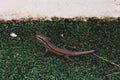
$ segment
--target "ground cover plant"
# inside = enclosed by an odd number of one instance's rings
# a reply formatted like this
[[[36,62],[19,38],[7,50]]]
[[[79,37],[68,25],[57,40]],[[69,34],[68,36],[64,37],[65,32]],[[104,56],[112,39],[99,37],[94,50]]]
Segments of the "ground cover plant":
[[[44,57],[41,56],[42,53],[44,49],[44,45],[40,43],[40,41],[35,38],[34,34],[42,34],[48,37],[49,40],[55,45],[59,47],[64,47],[70,50],[77,51],[82,51],[86,50],[95,49],[98,51],[94,54],[96,54],[102,57],[119,65],[120,65],[120,20],[114,21],[106,21],[98,19],[90,19],[89,18],[87,22],[79,21],[75,21],[67,19],[63,20],[53,21],[35,21],[19,22],[15,21],[11,22],[1,22],[0,25],[0,80],[53,80],[120,80],[120,67],[112,64],[101,59],[92,54],[76,57],[72,57],[73,61],[69,63],[65,61],[63,57],[59,56],[56,55],[50,52],[49,53],[49,54]],[[10,36],[10,33],[15,33],[18,35],[15,38]]]

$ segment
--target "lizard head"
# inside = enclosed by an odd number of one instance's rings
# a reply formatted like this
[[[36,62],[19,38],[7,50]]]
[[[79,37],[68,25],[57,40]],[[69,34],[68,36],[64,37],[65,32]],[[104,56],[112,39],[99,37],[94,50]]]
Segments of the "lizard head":
[[[47,41],[47,38],[45,36],[41,35],[36,35],[36,39],[37,37],[40,41],[41,40]]]

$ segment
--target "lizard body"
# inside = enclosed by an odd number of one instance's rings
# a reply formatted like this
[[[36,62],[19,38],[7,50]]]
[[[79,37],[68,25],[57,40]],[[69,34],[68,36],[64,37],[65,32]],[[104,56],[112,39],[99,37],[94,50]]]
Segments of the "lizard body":
[[[66,58],[68,59],[66,60],[72,61],[70,57],[68,56],[78,56],[86,54],[94,53],[95,51],[96,50],[92,50],[80,52],[75,52],[65,49],[59,48],[52,44],[45,36],[41,35],[36,35],[36,38],[42,42],[45,46],[45,54],[47,54],[48,50],[58,55],[63,56]]]

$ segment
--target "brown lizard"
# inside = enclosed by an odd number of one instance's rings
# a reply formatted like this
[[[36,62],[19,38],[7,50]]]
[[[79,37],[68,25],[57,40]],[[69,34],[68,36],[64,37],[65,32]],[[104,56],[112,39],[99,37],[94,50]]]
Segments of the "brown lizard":
[[[72,59],[68,56],[77,56],[87,54],[94,53],[95,51],[96,50],[92,50],[80,52],[76,52],[70,51],[66,49],[59,48],[52,44],[45,36],[41,35],[36,35],[36,38],[42,42],[45,46],[45,51],[44,55],[47,54],[48,50],[58,55],[64,56],[68,61],[72,61]]]

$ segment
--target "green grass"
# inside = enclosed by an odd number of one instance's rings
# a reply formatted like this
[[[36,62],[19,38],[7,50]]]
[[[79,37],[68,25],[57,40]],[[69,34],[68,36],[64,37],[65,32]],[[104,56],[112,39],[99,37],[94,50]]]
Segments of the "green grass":
[[[44,49],[44,47],[33,35],[34,33],[46,35],[50,41],[55,45],[59,47],[65,46],[67,49],[75,51],[81,51],[93,49],[99,50],[95,53],[115,63],[120,65],[120,21],[116,21],[114,22],[98,20],[91,19],[86,22],[74,21],[64,20],[66,21],[55,21],[51,22],[49,21],[45,21],[17,22],[13,22],[1,23],[0,26],[0,80],[120,80],[120,68],[116,66],[110,64],[102,60],[91,54],[77,57],[73,57],[71,58],[75,61],[68,63],[64,60],[64,57],[58,56],[50,52],[49,53],[49,54],[44,57],[41,56],[42,53]],[[16,33],[19,37],[15,38],[10,37],[10,33],[12,33],[13,32]],[[60,37],[60,34],[64,34],[64,37]]]

